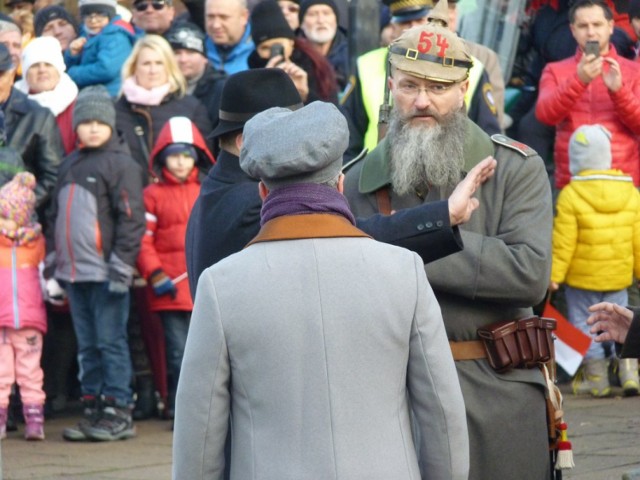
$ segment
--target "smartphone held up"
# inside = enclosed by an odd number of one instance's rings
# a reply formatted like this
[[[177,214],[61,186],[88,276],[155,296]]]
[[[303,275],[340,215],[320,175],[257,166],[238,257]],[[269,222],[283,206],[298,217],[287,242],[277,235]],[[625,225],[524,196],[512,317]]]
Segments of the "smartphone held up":
[[[591,54],[597,57],[600,55],[600,46],[598,41],[596,40],[590,40],[586,42],[584,51],[585,55],[589,55]]]
[[[281,61],[285,61],[284,51],[284,47],[283,45],[279,43],[274,43],[270,48],[270,55],[269,59],[273,59],[274,57],[279,56],[281,57]]]

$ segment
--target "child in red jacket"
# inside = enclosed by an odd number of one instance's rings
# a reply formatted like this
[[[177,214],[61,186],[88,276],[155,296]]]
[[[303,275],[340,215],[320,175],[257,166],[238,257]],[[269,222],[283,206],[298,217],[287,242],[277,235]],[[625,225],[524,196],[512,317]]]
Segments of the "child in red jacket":
[[[214,161],[201,134],[195,125],[187,117],[173,117],[163,126],[150,157],[150,171],[156,181],[144,189],[144,200],[146,215],[146,229],[137,263],[141,275],[148,280],[147,295],[151,312],[157,312],[161,319],[164,332],[167,361],[170,379],[168,403],[168,416],[173,410],[176,390],[193,303],[186,274],[185,239],[189,216],[200,190],[200,176],[206,174]]]

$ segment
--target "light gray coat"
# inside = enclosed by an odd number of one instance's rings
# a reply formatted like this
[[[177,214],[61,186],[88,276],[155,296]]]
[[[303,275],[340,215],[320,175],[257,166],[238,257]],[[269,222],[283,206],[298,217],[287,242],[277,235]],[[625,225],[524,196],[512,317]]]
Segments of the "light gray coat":
[[[231,479],[315,480],[466,479],[468,472],[468,439],[463,399],[438,306],[417,254],[365,238],[317,238],[257,243],[209,268],[200,276],[177,394],[174,439],[174,479],[219,479],[223,476],[225,439],[231,416]],[[411,400],[417,433],[424,440],[417,451],[412,439]]]

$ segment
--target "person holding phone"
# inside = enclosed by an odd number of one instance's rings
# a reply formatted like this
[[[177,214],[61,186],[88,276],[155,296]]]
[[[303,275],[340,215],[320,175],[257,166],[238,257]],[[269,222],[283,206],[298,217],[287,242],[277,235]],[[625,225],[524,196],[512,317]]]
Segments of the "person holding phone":
[[[542,123],[556,127],[555,156],[555,185],[557,189],[563,188],[570,180],[568,151],[569,139],[575,129],[585,124],[600,124],[612,133],[612,167],[632,176],[635,187],[640,186],[640,164],[638,136],[640,132],[640,65],[619,55],[610,40],[614,30],[613,12],[604,0],[577,0],[569,11],[570,29],[578,45],[576,56],[547,64],[542,74],[539,87],[539,95],[536,107],[536,116]]]
[[[249,56],[248,63],[250,68],[281,68],[290,76],[305,104],[320,100],[337,104],[337,84],[334,71],[326,58],[316,52],[308,41],[303,38],[296,37],[287,22],[276,0],[264,0],[254,7],[250,19],[252,35],[256,48]]]

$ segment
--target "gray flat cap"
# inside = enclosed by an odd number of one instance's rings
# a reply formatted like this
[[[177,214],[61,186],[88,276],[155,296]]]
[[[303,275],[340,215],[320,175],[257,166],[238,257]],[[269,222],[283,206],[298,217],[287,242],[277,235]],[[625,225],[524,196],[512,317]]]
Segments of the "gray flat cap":
[[[334,104],[317,101],[295,111],[278,107],[271,108],[256,115],[245,124],[243,135],[243,145],[240,155],[240,166],[251,177],[261,179],[269,189],[295,183],[323,183],[338,177],[342,166],[342,156],[348,145],[348,128],[345,118]]]

